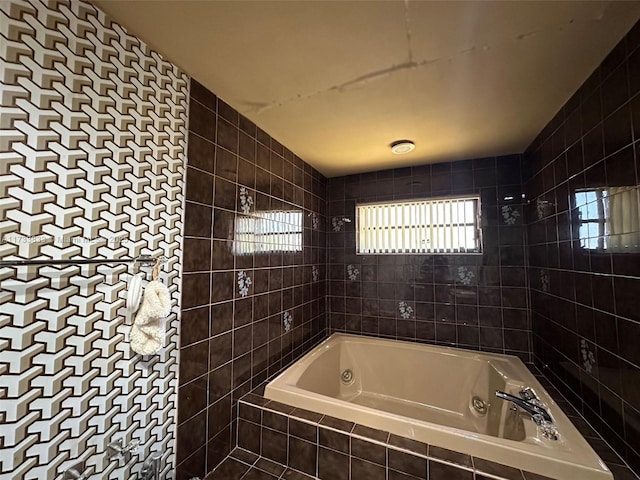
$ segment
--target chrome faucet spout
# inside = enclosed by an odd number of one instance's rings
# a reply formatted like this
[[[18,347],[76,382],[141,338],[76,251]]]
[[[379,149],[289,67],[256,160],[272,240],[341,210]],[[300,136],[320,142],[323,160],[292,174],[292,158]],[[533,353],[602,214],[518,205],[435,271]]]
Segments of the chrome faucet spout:
[[[520,398],[502,391],[496,391],[495,395],[499,398],[511,402],[522,409],[529,413],[537,424],[540,418],[546,422],[552,423],[553,421],[550,415],[544,407],[532,403],[522,398]]]

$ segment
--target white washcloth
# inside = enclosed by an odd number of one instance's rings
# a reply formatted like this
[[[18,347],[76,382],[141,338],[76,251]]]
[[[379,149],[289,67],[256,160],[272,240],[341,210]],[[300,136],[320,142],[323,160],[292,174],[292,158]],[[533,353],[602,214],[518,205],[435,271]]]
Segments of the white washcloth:
[[[166,286],[159,281],[150,281],[145,289],[142,304],[135,317],[130,336],[131,348],[136,352],[143,355],[148,355],[156,353],[161,348],[162,340],[162,320],[169,315],[171,307],[170,295]]]

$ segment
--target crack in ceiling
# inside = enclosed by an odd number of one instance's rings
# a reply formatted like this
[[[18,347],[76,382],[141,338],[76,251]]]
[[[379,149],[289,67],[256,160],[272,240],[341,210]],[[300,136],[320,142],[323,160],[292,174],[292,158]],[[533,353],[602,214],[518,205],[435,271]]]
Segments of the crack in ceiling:
[[[485,52],[502,45],[512,40],[521,41],[543,33],[557,30],[561,31],[568,26],[574,26],[576,22],[575,18],[570,19],[566,24],[554,25],[516,35],[493,46],[485,44],[479,47],[475,45],[461,50],[453,55],[423,60],[419,62],[414,61],[412,46],[412,35],[410,25],[409,0],[404,0],[404,17],[407,45],[408,61],[398,64],[394,64],[388,67],[366,73],[357,77],[327,88],[306,94],[301,94],[281,100],[270,102],[245,101],[241,102],[246,108],[242,113],[249,114],[253,113],[258,114],[271,109],[282,107],[292,102],[311,99],[317,96],[336,91],[341,93],[351,88],[358,88],[371,82],[386,78],[399,72],[409,70],[417,70],[444,60],[451,61],[460,56],[480,52]],[[599,11],[598,15],[594,18],[581,20],[584,22],[595,21],[602,21],[606,7]]]
[[[305,95],[298,94],[297,96],[280,101],[270,103],[254,102],[242,102],[249,107],[242,113],[255,113],[259,114],[269,109],[281,107],[294,101],[305,100],[333,91],[343,92],[347,89],[364,85],[373,81],[388,77],[400,71],[417,69],[432,63],[438,62],[442,59],[440,58],[429,60],[425,60],[419,63],[412,61],[406,62],[370,72],[347,81],[340,84]]]
[[[404,1],[405,25],[406,35],[407,39],[408,51],[408,61],[409,63],[413,62],[412,39],[410,24],[409,5],[409,0]]]
[[[409,0],[404,0],[404,18],[407,47],[407,54],[408,60],[400,64],[395,64],[389,67],[367,73],[337,85],[305,95],[299,94],[284,100],[272,102],[257,102],[245,101],[243,102],[247,109],[242,113],[254,113],[259,114],[269,109],[281,107],[294,101],[305,100],[330,92],[336,91],[343,92],[350,87],[357,87],[379,79],[387,77],[399,71],[410,70],[416,69],[438,61],[440,58],[425,60],[418,63],[413,60],[412,41],[412,35],[410,25]]]

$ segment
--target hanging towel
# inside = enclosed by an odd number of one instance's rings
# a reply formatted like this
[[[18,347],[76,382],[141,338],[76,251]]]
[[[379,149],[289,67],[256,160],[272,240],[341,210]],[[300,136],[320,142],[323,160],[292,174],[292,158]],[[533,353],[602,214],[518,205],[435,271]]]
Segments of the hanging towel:
[[[136,352],[143,355],[148,355],[156,353],[160,349],[162,342],[162,320],[169,315],[171,307],[170,295],[166,286],[159,281],[154,280],[148,283],[144,291],[142,304],[135,317],[130,336],[131,347]]]

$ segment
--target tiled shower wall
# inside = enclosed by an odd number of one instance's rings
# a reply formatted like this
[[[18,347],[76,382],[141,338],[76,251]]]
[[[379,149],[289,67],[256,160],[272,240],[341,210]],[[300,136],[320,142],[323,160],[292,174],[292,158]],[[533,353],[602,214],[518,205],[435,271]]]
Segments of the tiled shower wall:
[[[530,362],[530,334],[525,266],[525,233],[522,214],[521,156],[513,155],[390,170],[330,179],[328,189],[329,212],[328,241],[328,303],[330,332],[346,332],[455,346],[494,352],[515,354]],[[469,194],[480,194],[483,231],[483,251],[481,255],[356,255],[356,230],[355,205],[359,203]]]
[[[134,478],[147,455],[162,451],[163,478],[172,479],[175,467],[175,422],[177,393],[178,327],[182,216],[188,88],[187,76],[86,2],[0,1],[1,72],[0,145],[0,258],[50,258],[59,259],[128,258],[142,254],[166,255],[169,261],[161,277],[171,292],[172,311],[166,322],[166,344],[158,355],[143,358],[132,352],[127,341],[131,314],[125,307],[124,294],[133,266],[8,267],[0,269],[0,479],[62,479],[62,471],[79,459],[86,461],[86,474],[94,479]],[[120,438],[142,444],[129,462],[105,461],[106,444]]]
[[[182,301],[181,346],[178,428],[178,478],[202,477],[226,457],[235,441],[236,400],[309,349],[326,335],[325,295],[326,289],[325,178],[283,146],[196,82],[192,81],[190,105],[185,225],[184,274]],[[238,248],[249,251],[258,246],[260,236],[238,238],[235,223],[277,212],[295,213],[302,218],[301,250],[240,254]]]
[[[530,274],[535,362],[544,367],[544,372],[638,473],[640,470],[640,252],[616,253],[580,248],[579,221],[575,193],[582,190],[640,185],[638,154],[640,131],[640,28],[636,25],[563,107],[528,149],[527,157],[530,176],[527,187],[531,203],[527,211],[529,227]]]

